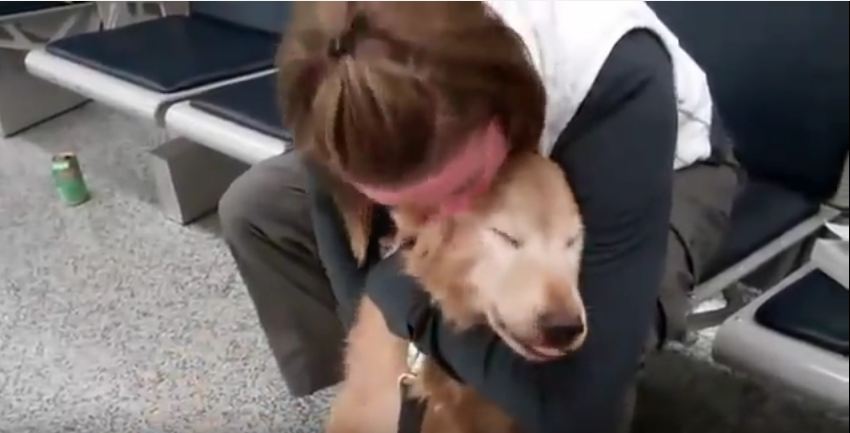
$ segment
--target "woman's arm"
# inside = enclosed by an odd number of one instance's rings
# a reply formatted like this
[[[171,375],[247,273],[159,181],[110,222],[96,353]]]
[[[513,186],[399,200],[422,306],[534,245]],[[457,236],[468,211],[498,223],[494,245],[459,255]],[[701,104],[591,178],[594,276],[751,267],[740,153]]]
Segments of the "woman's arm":
[[[498,404],[530,433],[559,432],[611,432],[618,418],[624,393],[635,377],[644,343],[656,310],[656,299],[666,252],[676,130],[676,103],[671,63],[663,47],[652,34],[643,31],[627,34],[615,47],[576,117],[560,138],[552,156],[565,170],[577,196],[586,226],[586,240],[580,286],[589,312],[589,337],[583,349],[564,360],[541,364],[529,363],[510,350],[495,334],[483,328],[457,334],[441,321],[439,310],[429,307],[428,298],[410,277],[400,274],[397,259],[384,260],[371,271],[366,286],[370,297],[380,306],[392,331],[413,341],[451,373]]]

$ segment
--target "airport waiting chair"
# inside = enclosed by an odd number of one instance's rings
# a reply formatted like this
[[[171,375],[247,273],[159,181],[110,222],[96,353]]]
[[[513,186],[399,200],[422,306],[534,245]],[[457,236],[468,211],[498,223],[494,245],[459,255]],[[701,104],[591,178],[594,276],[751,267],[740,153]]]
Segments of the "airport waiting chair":
[[[282,117],[276,101],[276,75],[266,75],[260,77],[221,87],[196,95],[189,100],[176,103],[166,111],[165,126],[176,138],[154,152],[153,170],[159,191],[160,205],[167,216],[181,223],[187,223],[215,208],[220,196],[229,184],[228,180],[240,174],[248,166],[291,149],[291,137],[282,124]],[[211,184],[210,170],[218,173]],[[199,154],[204,162],[199,164]],[[204,179],[201,184],[196,179]]]
[[[31,51],[26,58],[27,67],[31,73],[109,106],[165,127],[165,114],[172,105],[215,89],[275,74],[274,57],[290,6],[287,2],[189,2],[189,15],[171,15],[97,33],[74,36],[55,41],[43,48]],[[166,142],[151,152],[150,164],[158,192],[159,203],[166,216],[181,223],[187,223],[213,210],[222,192],[244,168],[223,154],[209,150],[184,136],[199,133],[193,130],[186,134],[176,131],[179,136]],[[246,128],[244,138],[238,133],[230,135],[238,144],[253,136]],[[278,139],[268,145],[283,150],[284,144]],[[220,141],[232,128],[215,136]]]
[[[729,318],[719,329],[713,347],[713,355],[716,360],[737,370],[772,383],[778,383],[803,395],[817,400],[826,406],[846,412],[848,408],[848,385],[850,379],[848,336],[848,305],[850,298],[847,282],[848,260],[848,243],[821,239],[816,245],[812,260]],[[843,278],[830,271],[843,271]]]
[[[826,222],[841,212],[824,205],[837,190],[848,153],[848,3],[682,3],[651,3],[663,21],[678,35],[682,44],[707,72],[718,109],[735,143],[737,156],[749,174],[748,184],[736,199],[731,220],[731,228],[718,259],[697,272],[699,280],[693,294],[694,307],[724,291],[786,251],[797,248],[805,263],[809,248]],[[715,359],[741,371],[777,382],[846,409],[848,377],[848,294],[845,283],[826,275],[814,261],[795,271],[798,261],[779,270],[777,280],[790,275],[723,323],[714,346]],[[845,273],[847,268],[845,243],[843,256]]]
[[[49,43],[45,48],[31,51],[26,58],[27,68],[32,74],[115,108],[162,125],[167,106],[210,89],[274,72],[274,55],[288,8],[287,4],[255,2],[190,2],[189,16],[173,15],[105,31],[69,37]],[[245,11],[252,11],[252,17],[261,19],[245,20]]]
[[[763,5],[749,2],[721,4],[698,3],[694,4],[652,2],[652,6],[666,24],[678,35],[683,46],[707,72],[716,105],[735,143],[735,152],[749,176],[745,188],[736,199],[729,234],[718,257],[705,268],[697,270],[699,285],[692,296],[695,305],[717,294],[784,251],[810,237],[839,212],[821,205],[836,192],[848,149],[848,74],[847,3]]]

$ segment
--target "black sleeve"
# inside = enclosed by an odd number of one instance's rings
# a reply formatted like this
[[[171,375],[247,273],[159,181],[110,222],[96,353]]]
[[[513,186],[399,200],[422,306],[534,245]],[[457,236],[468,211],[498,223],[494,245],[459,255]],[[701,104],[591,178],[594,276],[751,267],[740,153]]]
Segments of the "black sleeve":
[[[358,266],[351,249],[343,220],[327,183],[327,174],[310,161],[305,161],[307,173],[307,190],[318,254],[323,265],[335,298],[339,306],[339,312],[346,326],[351,326],[355,317],[356,309],[363,293],[367,270]]]
[[[626,389],[634,379],[648,329],[654,318],[657,293],[665,262],[676,134],[676,104],[671,62],[664,48],[653,35],[640,30],[624,37],[611,53],[580,110],[558,141],[552,157],[563,167],[577,195],[586,227],[586,242],[580,284],[589,313],[589,337],[583,349],[566,359],[542,364],[529,363],[514,353],[489,330],[481,328],[457,334],[441,321],[439,310],[428,306],[428,299],[410,278],[398,273],[398,263],[391,259],[378,264],[369,275],[366,287],[371,298],[379,305],[392,331],[411,340],[455,376],[501,406],[529,433],[599,433],[613,431]]]

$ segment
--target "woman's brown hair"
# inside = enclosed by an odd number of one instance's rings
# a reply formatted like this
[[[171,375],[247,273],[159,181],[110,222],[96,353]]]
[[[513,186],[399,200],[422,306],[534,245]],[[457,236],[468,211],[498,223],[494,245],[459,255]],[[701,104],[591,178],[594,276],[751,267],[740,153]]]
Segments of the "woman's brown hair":
[[[332,171],[361,182],[379,185],[397,185],[413,181],[437,167],[458,151],[462,136],[494,118],[501,122],[513,150],[536,148],[543,125],[545,96],[542,85],[520,38],[481,2],[311,2],[295,4],[288,31],[278,55],[280,93],[285,125],[293,131],[295,145]]]

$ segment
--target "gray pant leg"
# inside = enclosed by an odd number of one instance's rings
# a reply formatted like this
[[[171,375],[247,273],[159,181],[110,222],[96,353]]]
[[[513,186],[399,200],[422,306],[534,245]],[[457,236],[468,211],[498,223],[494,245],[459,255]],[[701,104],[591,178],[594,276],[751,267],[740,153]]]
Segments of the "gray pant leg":
[[[687,317],[690,311],[690,293],[695,286],[693,273],[682,240],[672,229],[668,237],[668,245],[666,265],[662,281],[660,296],[663,316],[661,332],[664,340],[685,341],[687,336]]]
[[[732,205],[739,187],[739,171],[731,158],[729,163],[719,164],[710,163],[698,164],[677,172],[674,177],[670,232],[666,265],[661,287],[660,296],[664,314],[665,330],[663,338],[682,341],[686,338],[687,328],[686,318],[690,311],[690,293],[700,279],[704,269],[719,251],[728,229]]]
[[[219,213],[225,238],[252,299],[274,356],[292,395],[306,395],[336,383],[342,378],[342,357],[345,333],[336,312],[337,304],[318,256],[305,189],[305,173],[302,160],[297,154],[291,152],[257,164],[235,181],[221,199]]]

